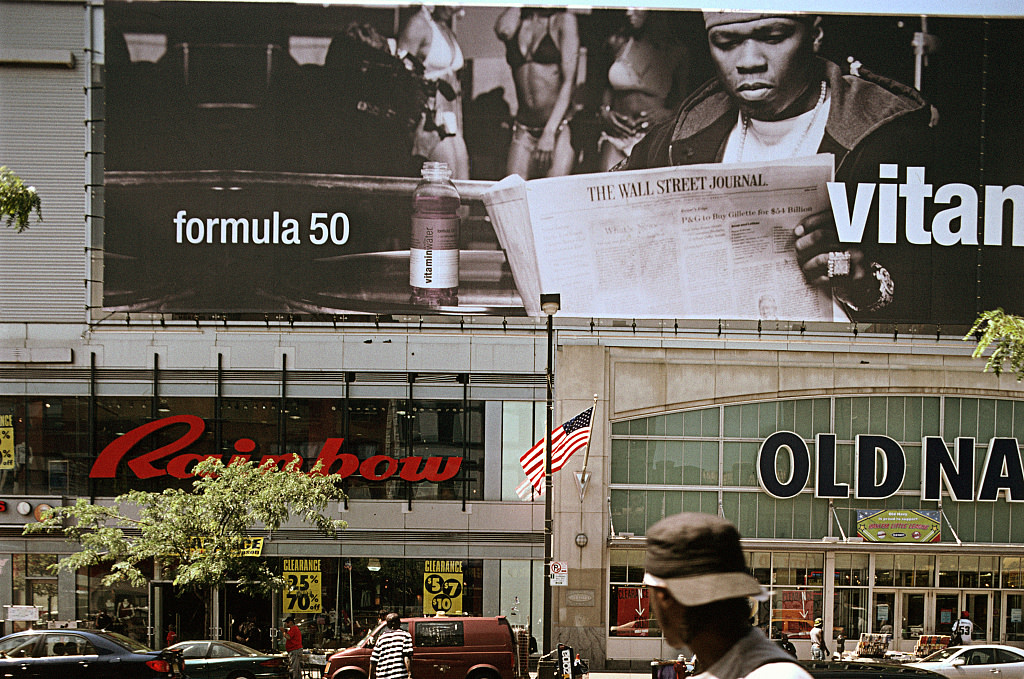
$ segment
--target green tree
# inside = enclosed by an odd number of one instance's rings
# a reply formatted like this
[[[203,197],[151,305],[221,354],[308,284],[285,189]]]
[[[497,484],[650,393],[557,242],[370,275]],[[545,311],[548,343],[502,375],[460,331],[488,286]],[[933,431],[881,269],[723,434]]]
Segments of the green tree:
[[[21,232],[28,228],[30,217],[33,211],[41,222],[41,199],[33,186],[26,186],[20,178],[5,166],[0,166],[0,219],[6,218],[6,226],[11,228],[12,224],[17,232]]]
[[[284,582],[263,559],[244,555],[251,532],[259,526],[275,532],[294,515],[331,537],[348,524],[324,515],[329,502],[345,499],[334,475],[323,475],[318,464],[310,474],[300,471],[301,460],[297,456],[280,471],[271,462],[259,467],[253,462],[225,465],[218,459],[205,459],[195,466],[196,477],[192,489],[170,488],[161,492],[133,491],[117,497],[111,505],[98,505],[81,498],[73,505],[53,508],[42,521],[26,525],[24,533],[63,532],[68,540],[79,544],[82,549],[58,562],[52,569],[74,572],[81,568],[110,562],[110,572],[102,582],[107,586],[123,580],[139,587],[148,581],[140,566],[150,559],[161,565],[177,587],[200,590],[236,579],[243,590],[253,593],[265,593],[282,588]]]
[[[1008,368],[1016,377],[1018,381],[1024,379],[1024,318],[1006,313],[1001,309],[984,312],[980,315],[967,335],[964,339],[976,341],[976,347],[972,355],[976,358],[981,357],[987,349],[992,348],[992,352],[988,357],[984,370],[1000,375]]]

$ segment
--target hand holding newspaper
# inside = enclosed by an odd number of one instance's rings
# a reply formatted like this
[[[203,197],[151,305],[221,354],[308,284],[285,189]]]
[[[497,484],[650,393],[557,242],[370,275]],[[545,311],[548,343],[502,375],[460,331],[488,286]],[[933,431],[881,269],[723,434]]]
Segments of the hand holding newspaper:
[[[809,286],[796,259],[794,227],[806,216],[830,209],[826,185],[833,175],[833,157],[829,154],[769,163],[696,165],[621,172],[580,175],[525,181],[515,175],[496,183],[483,198],[529,315],[540,315],[539,294],[560,293],[563,315],[582,317],[782,319],[833,320],[834,306],[830,290]]]

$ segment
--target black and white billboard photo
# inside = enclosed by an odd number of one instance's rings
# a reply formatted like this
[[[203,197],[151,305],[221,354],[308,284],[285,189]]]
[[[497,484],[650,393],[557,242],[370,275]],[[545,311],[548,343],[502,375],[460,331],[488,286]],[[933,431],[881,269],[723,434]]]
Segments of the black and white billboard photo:
[[[1023,313],[1024,207],[1022,96],[1024,20],[998,17],[621,8],[311,4],[276,2],[123,2],[105,2],[105,201],[103,306],[110,310],[191,314],[314,313],[540,315],[539,294],[558,292],[563,315],[587,318],[722,319],[968,325],[985,309]]]

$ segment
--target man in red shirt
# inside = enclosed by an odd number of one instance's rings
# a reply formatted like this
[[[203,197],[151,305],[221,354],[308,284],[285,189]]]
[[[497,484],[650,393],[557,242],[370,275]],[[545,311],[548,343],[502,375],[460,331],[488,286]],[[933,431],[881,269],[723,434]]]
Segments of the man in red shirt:
[[[290,675],[292,679],[301,679],[301,660],[303,644],[301,631],[299,627],[295,622],[294,616],[288,616],[285,621],[285,650],[289,656],[289,665]]]

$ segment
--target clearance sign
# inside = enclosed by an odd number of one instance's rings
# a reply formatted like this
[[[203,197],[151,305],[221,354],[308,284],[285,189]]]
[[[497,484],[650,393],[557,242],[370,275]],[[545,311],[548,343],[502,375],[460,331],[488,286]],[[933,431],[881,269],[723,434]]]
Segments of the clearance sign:
[[[438,613],[453,614],[461,614],[463,610],[462,596],[463,592],[463,562],[446,560],[426,560],[424,569],[423,598],[423,609],[425,615]]]
[[[0,414],[0,469],[10,470],[15,468],[13,416],[12,414]]]
[[[322,582],[321,559],[284,559],[282,573],[286,583],[284,594],[284,613],[322,613]]]

